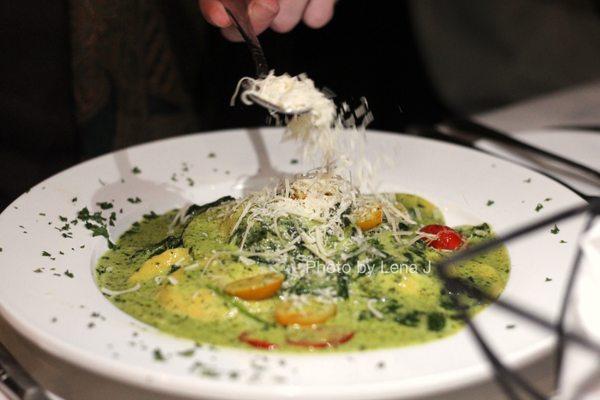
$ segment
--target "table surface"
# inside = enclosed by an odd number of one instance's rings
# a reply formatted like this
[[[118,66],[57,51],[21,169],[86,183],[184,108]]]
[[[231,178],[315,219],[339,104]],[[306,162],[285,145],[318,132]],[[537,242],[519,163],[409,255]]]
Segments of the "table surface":
[[[600,80],[556,92],[480,114],[475,117],[478,121],[511,133],[523,139],[552,150],[561,150],[567,133],[558,131],[546,137],[531,132],[562,125],[600,125]],[[59,389],[67,400],[81,398],[83,392],[89,400],[111,397],[112,400],[141,398],[148,399],[159,398],[149,394],[142,394],[136,389],[102,379],[67,367],[58,368],[33,349],[32,345],[12,333],[10,328],[0,320],[0,336],[15,357],[47,387]],[[581,349],[571,346],[567,348],[560,398],[600,399],[600,369],[597,358],[591,356]],[[592,145],[569,146],[567,153],[563,154],[600,169],[600,133],[589,133],[585,140]],[[494,383],[486,382],[473,387],[442,396],[445,399],[502,399],[502,395]],[[524,371],[527,377],[541,388],[551,388],[551,363],[545,358],[530,366]],[[560,178],[587,194],[600,195],[600,187],[581,181],[570,175],[561,175]],[[496,151],[506,155],[506,151],[486,142],[485,147],[488,151]],[[578,329],[577,315],[573,315],[571,326]],[[515,158],[519,162],[527,163],[527,160]],[[6,400],[0,393],[0,400]]]

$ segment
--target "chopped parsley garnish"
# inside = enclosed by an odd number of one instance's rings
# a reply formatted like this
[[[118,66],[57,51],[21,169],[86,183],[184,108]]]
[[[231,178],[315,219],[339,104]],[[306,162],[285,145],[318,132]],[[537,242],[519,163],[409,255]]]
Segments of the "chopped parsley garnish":
[[[545,280],[545,282],[549,282],[552,281],[552,278],[546,277]]]
[[[164,362],[166,359],[160,349],[156,348],[153,352],[153,357],[155,361],[157,361]]]
[[[538,212],[545,207],[540,203],[538,203],[535,208],[535,211]]]
[[[104,225],[100,226],[89,223],[86,223],[85,227],[92,232],[92,236],[103,236],[103,237],[107,238],[109,237],[107,229],[108,228]]]
[[[185,350],[178,353],[180,356],[185,357],[192,357],[195,353],[195,349],[193,348],[191,349]]]
[[[95,203],[103,210],[105,210],[113,208],[113,204],[109,202],[98,202],[100,203]]]
[[[70,278],[74,278],[74,274],[68,270],[65,270],[64,275]]]
[[[514,324],[508,324],[507,326],[506,324],[506,329],[513,329],[517,326]]]
[[[149,220],[153,219],[158,218],[158,213],[157,215],[154,211],[150,211],[148,214],[144,214],[143,217],[145,219],[149,219]]]
[[[201,362],[195,362],[190,369],[190,372],[196,372],[206,377],[217,377],[221,374],[218,371],[212,368],[205,365]]]
[[[189,177],[187,179],[188,184],[190,187],[194,186],[195,183],[193,179]]]
[[[299,160],[294,158],[295,159],[291,159],[290,161],[290,164],[298,164]]]
[[[526,179],[522,182],[527,183],[531,183],[532,179],[530,178]]]
[[[141,169],[136,166],[134,166],[131,171],[134,174],[140,174],[142,172]]]
[[[216,157],[216,153],[212,152],[211,151],[208,155],[208,158],[214,158]]]
[[[41,255],[45,257],[51,257],[51,254],[50,253],[46,251],[42,251]]]
[[[101,212],[94,212],[92,215],[87,208],[86,206],[78,212],[77,218],[83,222],[86,229],[87,229],[91,232],[93,237],[100,236],[105,237],[107,241],[109,249],[114,249],[116,246],[110,240],[107,228],[107,221]],[[111,221],[114,225],[114,211],[111,215]]]
[[[553,234],[557,234],[561,231],[560,230],[556,224],[555,224],[553,228],[549,231]]]
[[[560,243],[563,244],[568,242],[564,240],[560,240],[559,244]]]
[[[42,268],[38,268],[33,271],[35,273],[39,273],[43,272],[43,269]]]
[[[231,371],[228,376],[229,376],[230,379],[234,380],[238,378],[239,376],[239,372],[235,371]]]
[[[142,202],[142,201],[139,196],[138,198],[137,195],[135,198],[131,197],[127,199],[128,202],[133,204],[137,204]]]
[[[71,201],[74,203],[77,202],[78,198],[77,197],[73,197]]]
[[[493,200],[488,200],[486,204],[487,206],[491,206],[496,202]]]

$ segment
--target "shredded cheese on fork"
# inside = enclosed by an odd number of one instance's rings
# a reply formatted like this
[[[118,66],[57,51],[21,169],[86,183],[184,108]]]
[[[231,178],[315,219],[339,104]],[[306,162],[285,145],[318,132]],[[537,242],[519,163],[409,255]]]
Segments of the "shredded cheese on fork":
[[[272,70],[266,77],[259,79],[245,77],[240,80],[231,101],[232,106],[239,94],[240,101],[247,105],[252,104],[252,95],[261,98],[289,112],[294,112],[300,110],[309,110],[304,113],[296,115],[285,120],[286,128],[284,135],[284,140],[293,140],[299,143],[301,147],[303,158],[313,161],[320,161],[322,166],[329,166],[337,163],[345,169],[351,164],[362,163],[366,161],[364,157],[364,146],[360,143],[364,141],[364,135],[351,123],[342,124],[342,113],[347,113],[349,109],[348,104],[342,104],[341,113],[332,99],[316,87],[313,81],[304,74],[292,77],[288,74],[276,75]],[[366,107],[365,99],[357,111],[368,115],[364,118],[362,128],[373,119],[368,111],[361,109]],[[359,150],[362,154],[350,154]],[[363,170],[370,171],[370,167],[366,166]]]
[[[240,89],[240,86],[245,84],[248,86],[240,93],[240,99],[244,104],[248,105],[252,104],[251,96],[255,96],[265,100],[279,107],[287,112],[292,113],[302,110],[310,110],[313,116],[313,120],[318,126],[329,127],[332,123],[337,113],[335,105],[332,100],[326,97],[324,93],[318,90],[315,86],[314,82],[304,74],[297,76],[291,76],[287,74],[276,76],[273,70],[266,77],[259,79],[254,79],[247,76],[241,80],[231,101],[232,106],[234,104],[235,98]]]

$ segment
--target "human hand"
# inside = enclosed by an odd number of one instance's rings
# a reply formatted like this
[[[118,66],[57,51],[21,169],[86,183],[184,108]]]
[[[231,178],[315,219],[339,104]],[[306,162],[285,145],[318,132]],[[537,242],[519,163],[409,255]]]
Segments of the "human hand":
[[[321,28],[329,22],[333,15],[335,0],[249,0],[248,11],[251,22],[257,35],[270,28],[277,32],[283,33],[291,31],[301,20],[308,26],[314,29]],[[233,25],[224,7],[219,0],[199,0],[200,10],[208,22],[222,29],[223,35],[228,39],[234,41],[241,41],[241,37]]]

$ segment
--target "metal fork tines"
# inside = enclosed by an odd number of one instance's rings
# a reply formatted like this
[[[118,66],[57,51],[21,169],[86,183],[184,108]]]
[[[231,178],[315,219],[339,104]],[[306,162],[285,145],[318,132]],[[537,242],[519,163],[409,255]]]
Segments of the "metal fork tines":
[[[50,400],[43,389],[12,356],[0,343],[0,393],[6,396],[10,400]]]
[[[237,29],[240,34],[247,45],[254,61],[258,78],[263,78],[267,76],[270,70],[264,52],[256,34],[255,33],[248,15],[247,6],[248,1],[236,0],[220,0]],[[270,112],[280,114],[286,116],[293,116],[306,113],[311,110],[306,108],[295,110],[291,110],[285,109],[265,99],[255,95],[249,95],[254,104],[258,105],[266,109]]]

